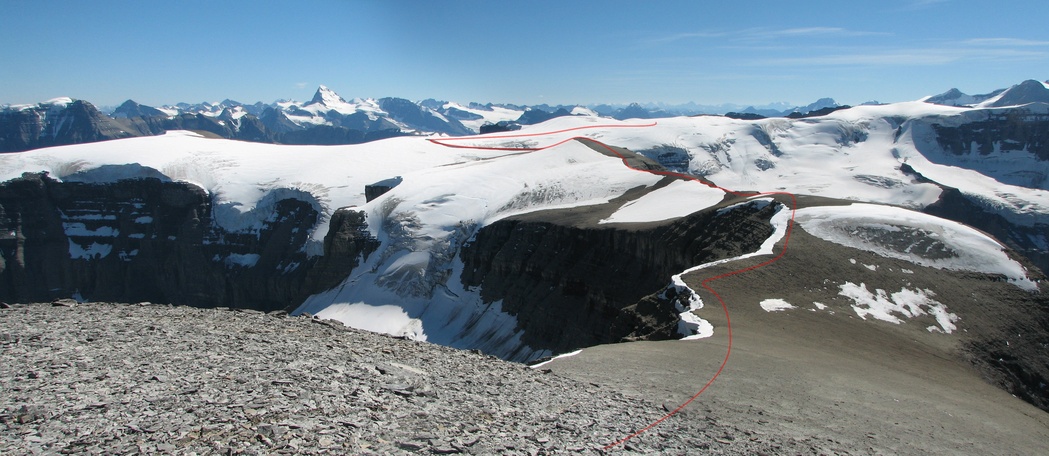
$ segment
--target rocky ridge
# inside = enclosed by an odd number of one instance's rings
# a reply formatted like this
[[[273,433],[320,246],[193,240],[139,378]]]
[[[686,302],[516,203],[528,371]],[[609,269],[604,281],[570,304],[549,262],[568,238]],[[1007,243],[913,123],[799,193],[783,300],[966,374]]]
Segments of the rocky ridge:
[[[377,454],[419,453],[512,454],[603,453],[602,447],[659,418],[668,408],[589,383],[580,383],[544,369],[532,369],[485,355],[349,329],[333,321],[274,313],[191,308],[149,304],[80,304],[64,299],[51,304],[19,304],[0,307],[0,452],[7,455],[53,453],[104,454]],[[832,439],[779,437],[720,423],[716,410],[689,409],[616,449],[626,453],[792,454],[849,453]]]

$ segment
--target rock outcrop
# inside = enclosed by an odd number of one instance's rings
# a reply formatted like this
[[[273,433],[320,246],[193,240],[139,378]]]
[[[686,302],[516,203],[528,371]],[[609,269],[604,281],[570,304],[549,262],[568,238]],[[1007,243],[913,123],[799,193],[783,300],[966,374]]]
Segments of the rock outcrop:
[[[251,308],[264,311],[295,308],[309,295],[336,287],[379,248],[363,212],[352,208],[338,209],[331,217],[321,256],[308,256],[307,243],[320,215],[311,203],[295,197],[273,200],[258,224],[233,230],[219,223],[228,209],[214,203],[200,187],[159,178],[124,180],[106,184],[54,180],[44,174],[28,174],[0,186],[0,300],[19,302],[47,301],[72,296],[91,301],[158,302],[205,307]],[[755,250],[773,231],[768,222],[777,205],[753,203],[705,211],[673,222],[641,227],[596,225],[567,211],[538,212],[500,221],[482,229],[459,253],[465,265],[462,277],[446,277],[480,289],[485,302],[502,301],[503,310],[517,318],[517,329],[524,334],[523,344],[557,353],[601,343],[678,337],[678,311],[665,291],[671,276],[691,266]]]
[[[502,309],[516,317],[520,328],[524,329],[523,342],[534,349],[545,349],[560,353],[587,346],[631,340],[656,340],[678,338],[678,312],[668,296],[661,296],[672,276],[693,266],[754,251],[774,232],[769,220],[779,208],[778,204],[749,203],[726,209],[710,209],[668,224],[642,227],[608,227],[597,225],[556,223],[551,220],[572,220],[571,215],[556,211],[535,213],[500,221],[480,230],[475,239],[462,249],[465,266],[462,279],[465,286],[479,286],[486,301],[502,300]]]
[[[282,309],[303,296],[303,283],[311,261],[304,248],[319,215],[310,203],[292,198],[275,201],[272,212],[256,227],[242,231],[228,231],[215,223],[213,202],[205,191],[194,185],[152,178],[124,180],[108,184],[57,181],[42,174],[28,174],[0,186],[0,300],[25,302],[75,296],[87,299],[128,302],[149,301],[213,307],[222,306]]]
[[[986,120],[978,120],[956,126],[947,126],[933,123],[939,145],[946,151],[955,155],[973,155],[986,156],[995,152],[1028,152],[1042,161],[1049,161],[1049,114],[1035,113],[1022,109],[1012,109],[997,113],[988,113]],[[1014,185],[1036,186],[1045,184],[1045,176],[1038,182],[1019,182]]]
[[[333,213],[330,223],[331,229],[324,238],[324,255],[316,259],[306,278],[305,290],[317,292],[335,287],[341,282],[360,264],[379,248],[380,242],[369,232],[365,212],[343,207]],[[297,301],[288,305],[298,305]]]
[[[1029,261],[1041,271],[1049,271],[1049,252],[1046,248],[1049,243],[1049,223],[1039,223],[1021,224],[1012,222],[979,199],[963,192],[956,188],[946,186],[928,179],[907,164],[903,164],[900,170],[921,180],[939,185],[943,190],[938,201],[924,208],[922,212],[965,224],[989,233],[1021,256],[1025,261]]]

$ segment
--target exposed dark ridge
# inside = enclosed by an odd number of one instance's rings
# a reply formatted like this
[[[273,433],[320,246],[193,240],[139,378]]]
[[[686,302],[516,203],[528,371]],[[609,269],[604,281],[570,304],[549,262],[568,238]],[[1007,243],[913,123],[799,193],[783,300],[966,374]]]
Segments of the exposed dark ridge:
[[[516,316],[520,328],[524,329],[523,342],[535,349],[547,349],[559,353],[597,344],[643,339],[656,340],[678,337],[678,313],[673,304],[674,296],[656,296],[669,284],[671,276],[692,266],[756,250],[774,230],[767,220],[779,209],[777,204],[745,204],[728,211],[708,210],[674,221],[653,225],[595,226],[596,209],[545,211],[499,221],[480,230],[475,239],[463,248],[462,257],[465,264],[462,280],[465,286],[480,286],[485,301],[501,300],[503,310]],[[578,216],[585,220],[582,226],[564,224]]]

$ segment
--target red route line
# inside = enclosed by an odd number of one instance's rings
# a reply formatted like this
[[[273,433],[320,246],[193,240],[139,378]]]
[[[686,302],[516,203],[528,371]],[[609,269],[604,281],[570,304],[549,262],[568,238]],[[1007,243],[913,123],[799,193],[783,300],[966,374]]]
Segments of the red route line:
[[[478,136],[432,139],[427,139],[432,143],[453,148],[506,151],[511,150],[534,152],[551,148],[573,140],[577,140],[589,142],[605,149],[621,159],[623,163],[628,169],[657,175],[674,177],[699,183],[739,196],[787,195],[791,201],[791,216],[783,241],[783,248],[777,256],[759,264],[704,279],[701,284],[706,290],[716,297],[723,309],[726,319],[727,341],[725,356],[714,375],[691,397],[659,419],[617,441],[603,447],[603,450],[609,450],[630,440],[653,428],[681,411],[708,389],[721,374],[727,364],[731,354],[733,339],[730,314],[726,302],[709,284],[714,281],[751,271],[772,264],[785,256],[793,227],[797,204],[796,195],[788,192],[756,192],[748,193],[733,191],[682,173],[642,169],[632,166],[624,155],[604,143],[588,137],[576,136],[541,147],[492,147],[469,145],[448,144],[449,141],[458,141],[545,136],[572,131],[596,128],[627,128],[656,126],[654,122],[650,124],[617,124],[584,126],[548,132],[493,136]]]
[[[546,136],[562,133],[587,129],[608,128],[642,128],[656,126],[656,121],[648,124],[612,124],[590,125],[539,133],[528,133],[492,136],[474,136],[443,138],[429,138],[430,142],[447,147],[454,148],[504,151],[541,151],[573,140],[582,139],[592,141],[603,146],[604,144],[590,138],[578,136],[568,138],[550,145],[539,147],[501,147],[449,144],[447,142],[494,139],[503,139],[527,137]],[[622,158],[617,152],[611,151],[615,153]]]

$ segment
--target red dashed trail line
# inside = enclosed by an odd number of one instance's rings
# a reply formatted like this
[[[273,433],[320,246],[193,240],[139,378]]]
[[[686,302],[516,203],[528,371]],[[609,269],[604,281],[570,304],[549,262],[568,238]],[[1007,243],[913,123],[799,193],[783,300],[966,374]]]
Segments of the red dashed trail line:
[[[432,143],[451,148],[504,151],[538,152],[575,140],[590,143],[607,151],[620,159],[627,168],[640,172],[683,179],[721,190],[729,194],[749,197],[783,195],[791,200],[791,216],[786,229],[781,250],[776,256],[762,263],[703,279],[700,284],[719,301],[724,312],[726,323],[727,346],[724,358],[718,368],[707,382],[692,396],[667,414],[630,434],[605,446],[603,450],[609,450],[621,445],[655,427],[681,411],[706,391],[723,372],[731,355],[733,340],[731,320],[727,303],[711,286],[712,282],[747,272],[770,265],[781,259],[786,253],[792,231],[797,205],[796,195],[788,192],[740,192],[720,187],[690,175],[673,172],[642,169],[632,166],[626,156],[607,144],[585,136],[573,136],[542,146],[523,146],[515,147],[511,145],[487,146],[477,144],[491,140],[548,137],[570,132],[591,129],[626,128],[642,128],[656,126],[655,122],[647,124],[618,124],[590,125],[546,132],[445,138],[432,138],[428,140]],[[469,144],[457,144],[473,141]]]

